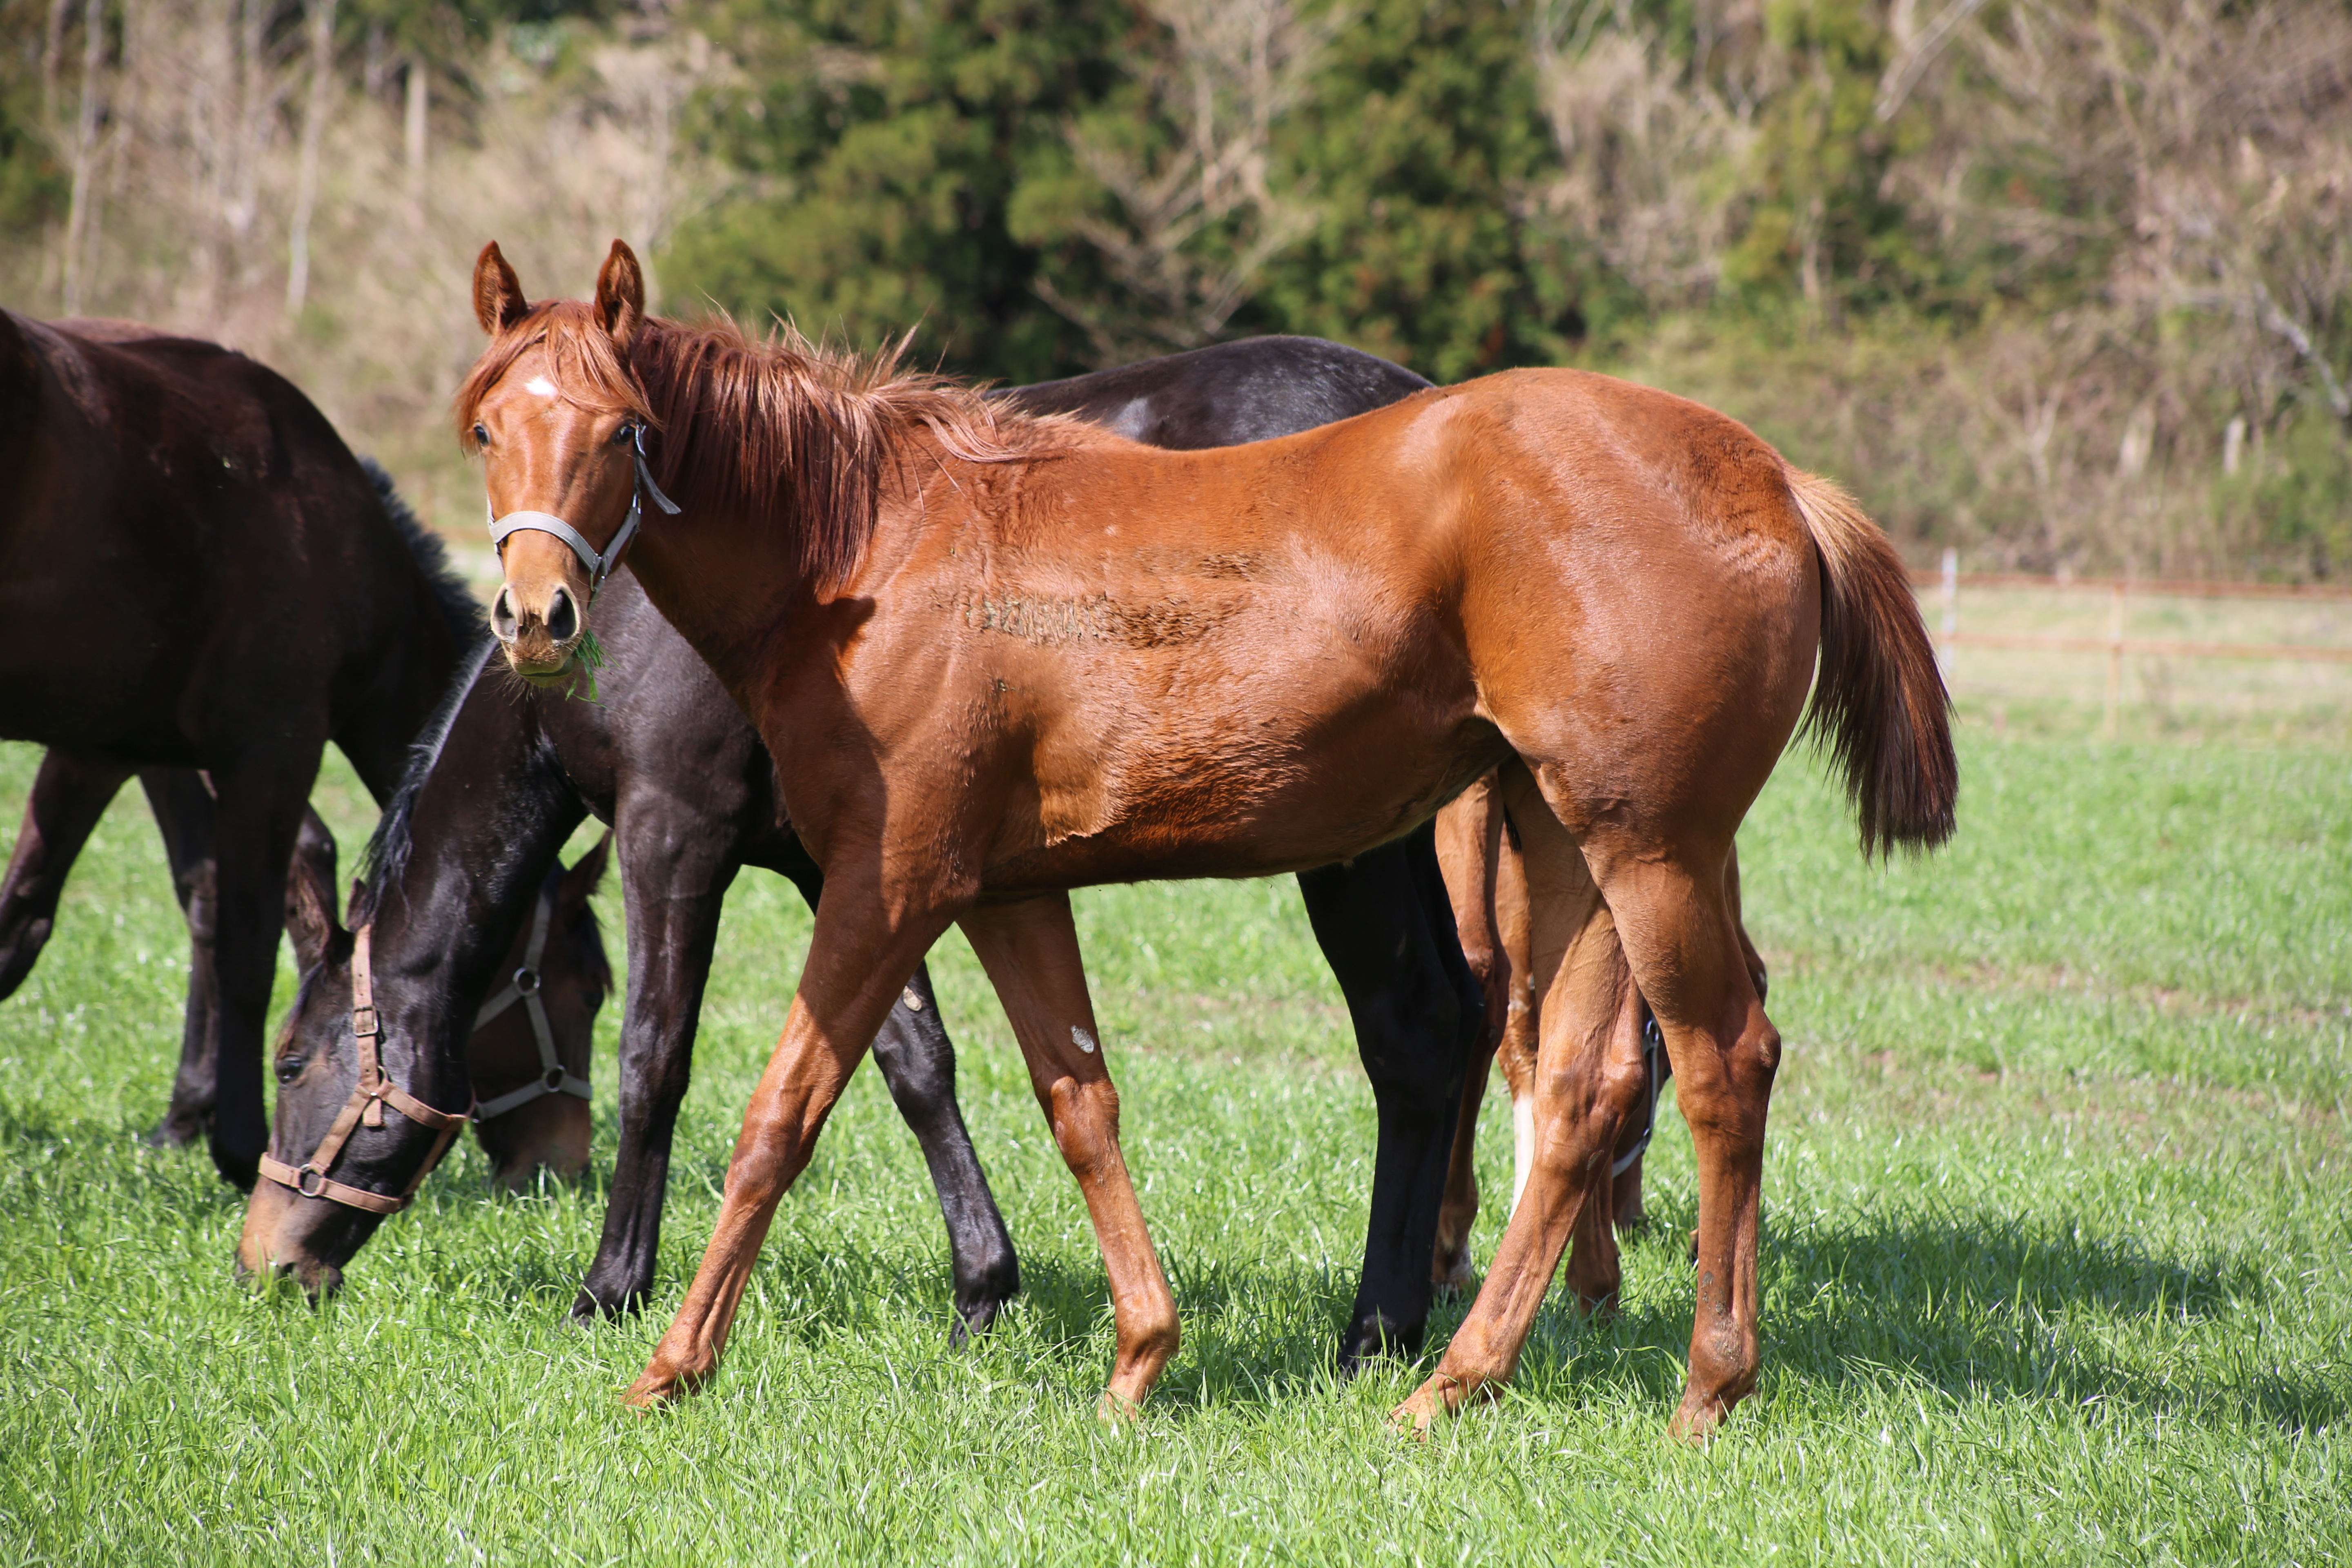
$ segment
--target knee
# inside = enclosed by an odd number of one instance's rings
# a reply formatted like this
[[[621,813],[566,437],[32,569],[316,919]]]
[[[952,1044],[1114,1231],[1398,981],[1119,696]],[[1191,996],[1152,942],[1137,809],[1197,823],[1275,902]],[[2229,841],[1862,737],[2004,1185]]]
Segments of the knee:
[[[1781,1055],[1781,1037],[1763,1013],[1760,1004],[1753,1008],[1732,1054],[1731,1066],[1735,1080],[1744,1088],[1769,1089],[1775,1078]]]
[[[954,1103],[955,1062],[952,1047],[935,1022],[927,1029],[920,1016],[911,1016],[904,1000],[894,1004],[892,1013],[872,1045],[876,1062],[899,1113],[911,1123],[938,1115]]]
[[[1409,1003],[1400,998],[1397,1005],[1359,1019],[1359,1047],[1365,1069],[1384,1108],[1451,1105],[1460,1091],[1465,1069],[1477,1044],[1478,1022],[1475,1015],[1465,1016],[1451,995],[1428,994]]]
[[[1082,1173],[1096,1170],[1118,1154],[1119,1106],[1116,1089],[1107,1079],[1086,1083],[1066,1078],[1053,1083],[1045,1100],[1055,1143],[1071,1170]]]

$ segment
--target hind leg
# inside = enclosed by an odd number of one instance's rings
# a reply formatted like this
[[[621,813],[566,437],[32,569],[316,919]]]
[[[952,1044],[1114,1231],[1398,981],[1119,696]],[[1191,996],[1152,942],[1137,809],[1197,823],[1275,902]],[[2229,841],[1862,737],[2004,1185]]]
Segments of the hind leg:
[[[1358,857],[1352,863],[1300,873],[1299,885],[1319,945],[1348,1001],[1362,1061],[1375,1096],[1379,1128],[1361,1279],[1339,1349],[1339,1366],[1346,1373],[1385,1349],[1416,1352],[1422,1343],[1432,1291],[1431,1267],[1457,1119],[1464,1062],[1479,1030],[1481,999],[1466,968],[1448,963],[1459,948],[1430,828]]]
[[[55,749],[43,755],[0,890],[0,1000],[11,995],[31,971],[51,932],[63,886],[80,848],[131,770]]]
[[[1769,1092],[1780,1058],[1780,1037],[1766,1016],[1744,959],[1738,929],[1726,895],[1720,849],[1711,860],[1704,847],[1660,858],[1614,832],[1589,836],[1585,847],[1597,879],[1621,917],[1630,958],[1661,1027],[1679,1087],[1678,1101],[1696,1144],[1700,1204],[1696,1308],[1685,1395],[1673,1424],[1677,1436],[1703,1438],[1754,1385],[1759,1367],[1757,1273],[1761,1165]]]
[[[1608,1300],[1616,1290],[1616,1255],[1606,1223],[1607,1167],[1620,1126],[1641,1090],[1630,982],[1614,924],[1577,855],[1576,843],[1534,796],[1524,769],[1514,765],[1504,773],[1504,784],[1528,862],[1530,982],[1541,994],[1542,1037],[1528,1096],[1532,1114],[1528,1181],[1476,1301],[1433,1375],[1395,1415],[1421,1427],[1483,1385],[1507,1376],[1572,1236],[1584,1257],[1572,1279],[1589,1305]]]
[[[1476,782],[1439,813],[1433,822],[1435,848],[1465,960],[1481,993],[1483,1025],[1467,1059],[1432,1265],[1433,1283],[1448,1296],[1474,1289],[1476,1281],[1468,1247],[1481,1202],[1475,1165],[1475,1133],[1491,1066],[1504,1029],[1512,969],[1495,921],[1494,883],[1504,820],[1493,776]]]

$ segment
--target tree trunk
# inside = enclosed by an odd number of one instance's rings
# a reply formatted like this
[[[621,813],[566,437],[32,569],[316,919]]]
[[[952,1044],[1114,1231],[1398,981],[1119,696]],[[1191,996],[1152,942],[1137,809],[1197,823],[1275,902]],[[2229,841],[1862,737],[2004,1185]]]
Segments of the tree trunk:
[[[306,300],[310,270],[309,229],[316,207],[319,165],[324,126],[331,101],[333,62],[333,31],[336,0],[309,0],[310,79],[300,151],[296,199],[289,229],[289,261],[285,300],[287,315],[298,315]]]
[[[96,153],[100,71],[103,61],[104,19],[103,0],[86,0],[84,14],[85,33],[80,101],[77,116],[71,184],[62,268],[63,313],[72,317],[82,312],[87,279],[86,252],[93,247],[92,180]]]

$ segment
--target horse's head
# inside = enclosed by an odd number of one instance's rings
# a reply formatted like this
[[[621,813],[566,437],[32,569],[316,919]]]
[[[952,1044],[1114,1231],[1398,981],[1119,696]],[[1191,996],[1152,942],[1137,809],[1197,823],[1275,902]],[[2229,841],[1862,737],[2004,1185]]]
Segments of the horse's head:
[[[591,899],[609,862],[609,833],[571,869],[552,869],[540,902],[500,969],[500,989],[485,1006],[468,1047],[467,1060],[478,1103],[476,1136],[490,1162],[492,1187],[509,1192],[523,1189],[541,1166],[565,1179],[578,1174],[588,1162],[593,1121],[587,1092],[594,1019],[613,983]]]
[[[506,575],[490,619],[511,668],[529,681],[551,685],[573,670],[587,633],[593,592],[627,548],[644,506],[669,507],[645,468],[644,445],[650,412],[628,364],[628,345],[644,321],[644,279],[635,255],[617,239],[600,272],[594,301],[547,301],[531,306],[495,242],[481,252],[473,284],[478,318],[492,342],[459,394],[457,409],[462,440],[483,459],[492,529]]]
[[[314,868],[299,860],[289,886],[289,921],[302,977],[273,1058],[278,1088],[268,1156],[294,1184],[266,1179],[254,1187],[236,1252],[239,1274],[288,1276],[316,1300],[339,1287],[341,1270],[381,1223],[385,1200],[397,1200],[445,1132],[390,1106],[375,1120],[358,1115],[328,1151],[362,1076],[362,1053],[354,1027],[358,939],[331,914],[331,889]],[[610,985],[610,973],[588,900],[604,870],[607,852],[602,844],[572,871],[552,876],[548,934],[534,979],[557,1058],[570,1077],[586,1079],[594,1015]],[[576,1172],[587,1154],[587,1101],[562,1092],[538,1097],[480,1131],[498,1186],[519,1186],[539,1163]],[[525,1008],[510,1006],[475,1033],[467,1065],[486,1103],[542,1078],[535,1022]],[[381,973],[370,977],[376,1048],[385,1079],[414,1091],[422,1051],[408,1025],[417,1010],[401,977]],[[531,935],[527,922],[501,974],[528,965]],[[444,1110],[462,1109],[464,1090],[439,1089]]]

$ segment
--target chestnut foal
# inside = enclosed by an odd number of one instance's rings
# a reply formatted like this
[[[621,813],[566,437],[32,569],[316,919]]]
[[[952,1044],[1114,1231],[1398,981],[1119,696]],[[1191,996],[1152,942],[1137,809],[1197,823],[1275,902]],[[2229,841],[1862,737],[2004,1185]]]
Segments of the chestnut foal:
[[[754,721],[776,757],[791,816],[828,878],[800,989],[745,1121],[703,1267],[631,1397],[659,1402],[711,1377],[769,1222],[905,978],[948,924],[961,924],[1006,1006],[1055,1139],[1090,1208],[1112,1288],[1118,1347],[1105,1408],[1133,1410],[1177,1348],[1177,1315],[1129,1178],[1066,890],[1128,878],[1265,874],[1340,858],[1404,833],[1491,770],[1520,836],[1536,915],[1530,972],[1546,996],[1529,1184],[1471,1314],[1401,1419],[1422,1425],[1509,1370],[1641,1082],[1633,985],[1655,1011],[1699,1153],[1698,1308],[1676,1431],[1703,1436],[1755,1384],[1757,1223],[1765,1112],[1780,1046],[1741,955],[1725,875],[1735,830],[1797,726],[1820,655],[1811,715],[1843,767],[1870,852],[1948,837],[1957,789],[1945,692],[1899,557],[1853,502],[1724,416],[1666,395],[1580,372],[1508,372],[1283,440],[1171,454],[1067,421],[1025,419],[941,379],[647,319],[635,258],[616,243],[591,302],[529,303],[495,246],[477,264],[476,307],[493,341],[458,396],[507,544],[501,640],[524,679],[559,680],[574,669],[594,581],[634,536],[637,579]],[[683,514],[636,526],[660,490],[677,496]]]

